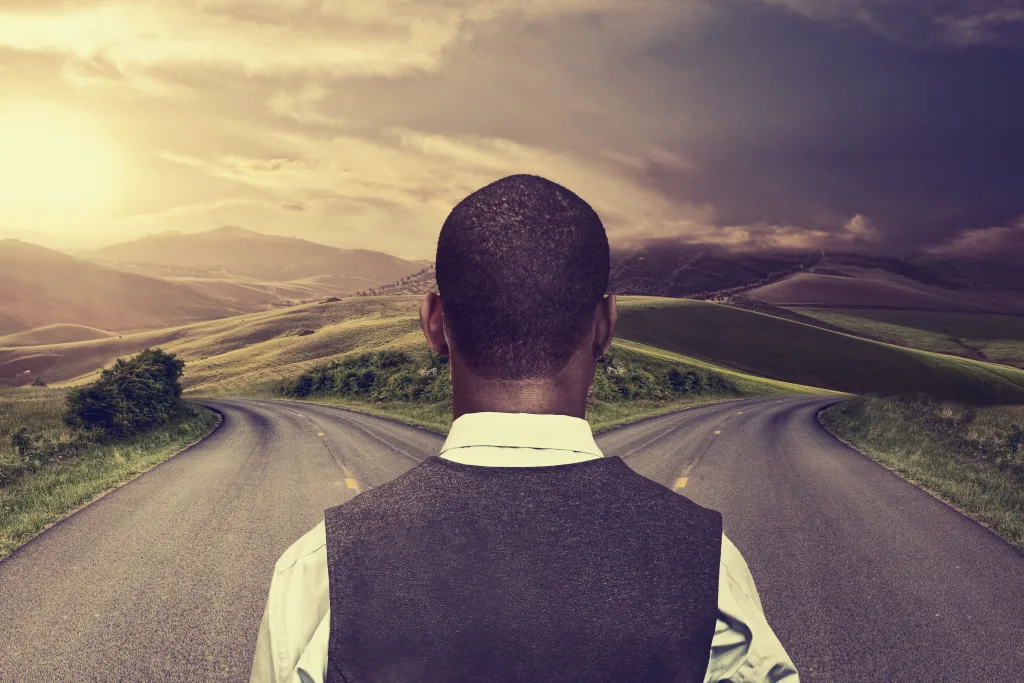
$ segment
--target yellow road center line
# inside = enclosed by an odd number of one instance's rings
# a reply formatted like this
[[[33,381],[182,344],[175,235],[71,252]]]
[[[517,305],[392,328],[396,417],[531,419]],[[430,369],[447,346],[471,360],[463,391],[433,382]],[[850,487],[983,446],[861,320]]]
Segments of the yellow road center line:
[[[359,491],[359,485],[356,479],[352,477],[346,477],[345,481],[347,488]]]
[[[674,486],[675,489],[683,488],[687,485],[688,477],[679,477],[676,482]]]

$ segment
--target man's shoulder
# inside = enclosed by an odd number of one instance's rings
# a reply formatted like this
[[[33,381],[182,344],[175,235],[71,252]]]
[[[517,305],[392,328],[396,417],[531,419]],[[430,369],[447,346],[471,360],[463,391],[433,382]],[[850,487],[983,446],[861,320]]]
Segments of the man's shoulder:
[[[312,560],[316,560],[318,553],[325,553],[326,543],[326,534],[325,523],[321,520],[318,524],[292,544],[281,556],[275,566],[275,574],[283,574],[291,570],[300,562],[307,563]]]
[[[722,516],[720,512],[714,509],[700,504],[687,496],[677,488],[671,488],[647,477],[627,466],[623,469],[623,480],[634,487],[637,493],[649,499],[652,503],[687,511],[692,514],[715,520],[720,524]]]
[[[389,512],[400,512],[391,506],[396,498],[406,496],[412,491],[432,485],[428,482],[431,461],[438,460],[437,456],[432,456],[421,462],[397,477],[373,488],[367,489],[350,499],[325,510],[325,519],[328,526],[332,525],[332,520],[347,519],[368,514],[376,518],[386,516]]]

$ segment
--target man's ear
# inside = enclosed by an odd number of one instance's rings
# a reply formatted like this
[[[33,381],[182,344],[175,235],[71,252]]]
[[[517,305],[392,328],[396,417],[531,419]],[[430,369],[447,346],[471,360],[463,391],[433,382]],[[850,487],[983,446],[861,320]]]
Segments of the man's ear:
[[[420,316],[421,326],[429,348],[436,353],[447,356],[449,352],[448,344],[444,332],[444,323],[440,297],[435,292],[428,292],[423,299],[420,310]]]
[[[607,294],[599,303],[595,315],[594,338],[594,350],[595,358],[599,359],[606,353],[612,342],[615,324],[617,319],[617,312],[614,294]]]

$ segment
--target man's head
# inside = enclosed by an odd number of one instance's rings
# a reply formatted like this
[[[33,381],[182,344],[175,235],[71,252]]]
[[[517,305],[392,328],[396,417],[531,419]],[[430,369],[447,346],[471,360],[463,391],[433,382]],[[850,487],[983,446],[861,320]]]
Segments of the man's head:
[[[424,330],[433,349],[446,353],[450,342],[452,353],[471,375],[482,380],[518,381],[551,379],[563,371],[573,358],[582,354],[587,362],[594,363],[610,343],[614,314],[614,299],[605,297],[609,272],[609,247],[604,228],[595,210],[573,192],[549,180],[533,175],[512,175],[489,184],[459,201],[442,226],[436,256],[436,273],[441,311],[432,312],[429,294],[423,309]],[[430,316],[443,316],[444,341],[429,332]]]

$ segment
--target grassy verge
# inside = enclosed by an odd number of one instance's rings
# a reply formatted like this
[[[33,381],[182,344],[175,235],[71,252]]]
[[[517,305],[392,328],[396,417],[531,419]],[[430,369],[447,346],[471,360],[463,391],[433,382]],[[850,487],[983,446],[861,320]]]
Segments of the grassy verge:
[[[74,458],[45,463],[38,471],[21,477],[0,489],[0,560],[42,531],[97,498],[169,458],[209,433],[217,424],[218,416],[208,409],[189,404],[188,412],[177,420],[121,442],[93,446]],[[66,429],[59,420],[63,393],[40,390],[27,393],[22,401],[10,390],[0,395],[0,404],[4,410],[0,418],[0,435],[4,436],[0,459],[10,458],[7,434],[22,424],[60,439]]]
[[[679,410],[720,402],[740,399],[740,396],[706,395],[691,398],[661,401],[656,400],[619,402],[598,402],[587,407],[586,418],[595,434],[651,417]]]
[[[829,407],[822,414],[822,423],[835,435],[905,479],[917,485],[996,532],[1019,549],[1024,550],[1024,446],[1021,442],[1019,427],[1024,424],[1024,406],[1003,406],[979,409],[931,401],[904,401],[858,398]]]
[[[289,397],[288,400],[339,407],[375,416],[387,418],[424,429],[445,436],[450,428],[452,420],[451,413],[451,406],[446,403],[418,403],[401,401],[381,402],[363,401],[323,395],[305,398]]]

